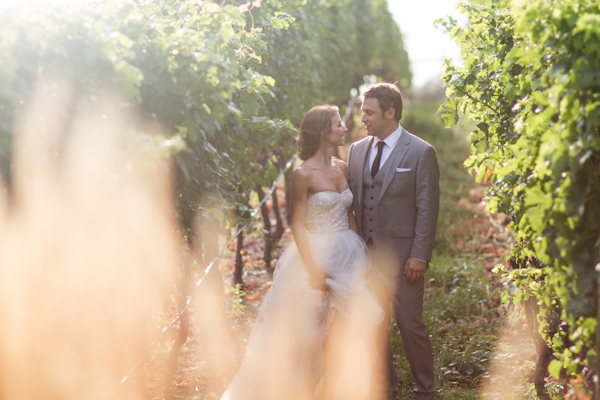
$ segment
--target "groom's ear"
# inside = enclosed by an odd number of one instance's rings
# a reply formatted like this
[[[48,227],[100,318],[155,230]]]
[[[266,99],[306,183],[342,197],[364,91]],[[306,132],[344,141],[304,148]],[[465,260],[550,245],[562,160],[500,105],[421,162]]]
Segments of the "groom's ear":
[[[393,107],[389,107],[384,114],[384,118],[387,119],[394,119],[395,115],[395,110]]]

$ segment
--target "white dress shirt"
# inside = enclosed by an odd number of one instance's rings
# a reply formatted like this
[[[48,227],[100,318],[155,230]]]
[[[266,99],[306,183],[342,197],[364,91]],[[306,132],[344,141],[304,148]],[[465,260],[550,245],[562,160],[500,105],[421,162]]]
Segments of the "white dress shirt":
[[[383,141],[385,145],[383,146],[381,159],[380,162],[380,170],[382,169],[389,156],[394,148],[398,142],[401,136],[403,129],[401,125],[399,125],[397,130],[396,130],[385,139]],[[374,138],[369,156],[369,167],[371,171],[375,159],[377,154],[377,144],[382,140],[374,136]]]

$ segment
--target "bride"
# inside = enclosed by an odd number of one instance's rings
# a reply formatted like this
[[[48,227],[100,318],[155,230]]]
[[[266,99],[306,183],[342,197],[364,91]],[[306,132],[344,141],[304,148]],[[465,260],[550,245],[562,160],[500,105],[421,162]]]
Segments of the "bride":
[[[353,198],[347,182],[347,165],[342,161],[331,156],[335,148],[344,144],[344,135],[347,129],[342,123],[337,106],[316,106],[307,112],[300,126],[297,147],[303,164],[295,170],[292,182],[292,230],[295,242],[288,247],[276,264],[272,286],[262,304],[249,340],[241,367],[220,400],[250,400],[313,399],[317,396],[327,400],[339,397],[340,383],[368,379],[362,386],[364,393],[352,393],[357,397],[364,396],[369,388],[369,362],[375,357],[374,330],[383,318],[383,312],[372,293],[366,287],[365,274],[371,267],[369,254],[365,244],[356,232],[357,226],[351,207]],[[363,359],[355,362],[353,349],[362,349]],[[342,398],[351,398],[347,392]]]

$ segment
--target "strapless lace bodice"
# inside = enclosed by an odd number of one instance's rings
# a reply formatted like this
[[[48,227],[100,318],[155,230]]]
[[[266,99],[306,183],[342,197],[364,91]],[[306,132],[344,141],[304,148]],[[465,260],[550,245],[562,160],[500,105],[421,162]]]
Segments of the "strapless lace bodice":
[[[324,191],[316,193],[307,200],[307,208],[306,225],[309,232],[327,232],[343,230],[348,228],[348,208],[352,204],[353,198],[352,192],[348,188],[341,193],[330,191]]]

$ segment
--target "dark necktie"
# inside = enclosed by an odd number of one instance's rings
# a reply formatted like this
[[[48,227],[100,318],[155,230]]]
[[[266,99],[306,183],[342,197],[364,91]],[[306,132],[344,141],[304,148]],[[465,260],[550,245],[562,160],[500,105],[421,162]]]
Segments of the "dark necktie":
[[[371,169],[371,175],[373,179],[379,171],[382,154],[382,151],[385,144],[383,141],[381,141],[377,143],[378,149],[376,156]]]

